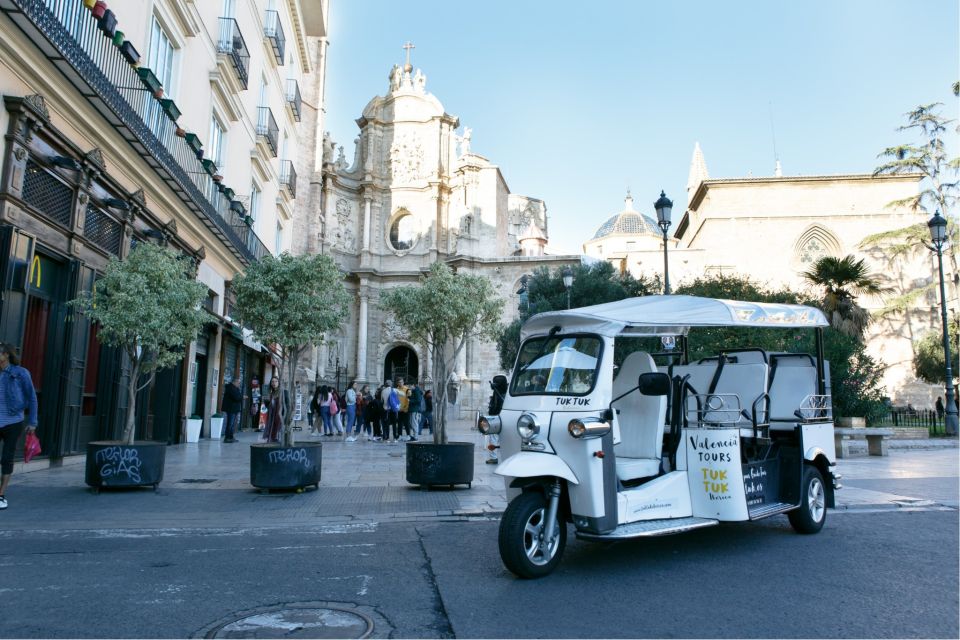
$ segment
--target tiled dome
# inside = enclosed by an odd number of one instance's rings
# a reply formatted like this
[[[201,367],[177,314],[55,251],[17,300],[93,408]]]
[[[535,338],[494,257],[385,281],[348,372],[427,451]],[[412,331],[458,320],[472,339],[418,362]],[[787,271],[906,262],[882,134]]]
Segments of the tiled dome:
[[[651,234],[660,235],[661,231],[655,220],[634,210],[632,203],[632,199],[628,194],[625,204],[625,210],[611,217],[599,227],[592,239],[597,239],[614,234]]]

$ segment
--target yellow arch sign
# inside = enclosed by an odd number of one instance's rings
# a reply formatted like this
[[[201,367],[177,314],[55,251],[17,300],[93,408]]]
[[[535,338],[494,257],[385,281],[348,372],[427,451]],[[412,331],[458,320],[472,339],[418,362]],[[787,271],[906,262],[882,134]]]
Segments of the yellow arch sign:
[[[42,272],[42,267],[39,256],[35,255],[32,262],[29,281],[31,285],[37,288],[41,288]]]

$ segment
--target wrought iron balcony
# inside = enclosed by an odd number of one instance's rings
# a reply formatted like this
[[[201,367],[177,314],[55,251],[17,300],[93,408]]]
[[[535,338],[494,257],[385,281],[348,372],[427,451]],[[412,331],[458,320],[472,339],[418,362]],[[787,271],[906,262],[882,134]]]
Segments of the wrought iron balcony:
[[[292,198],[296,198],[297,175],[292,161],[288,160],[281,160],[280,181],[281,187],[286,189]]]
[[[285,35],[282,26],[279,14],[276,10],[267,10],[266,13],[264,27],[264,34],[272,48],[276,61],[278,65],[283,65],[285,58]]]
[[[273,158],[277,156],[277,152],[279,140],[279,129],[276,121],[269,107],[258,107],[258,115],[256,131],[257,136],[264,139],[271,150]]]
[[[14,23],[48,60],[104,118],[104,128],[115,129],[159,176],[185,205],[241,262],[248,263],[270,254],[259,238],[235,231],[243,220],[230,207],[230,202],[200,160],[202,156],[182,137],[176,135],[177,124],[159,108],[159,102],[142,77],[157,81],[148,68],[140,67],[141,74],[103,32],[82,0],[0,0],[0,11]]]
[[[301,122],[302,104],[302,99],[298,83],[296,79],[291,78],[287,80],[286,100],[296,122]]]
[[[236,72],[239,81],[243,89],[248,89],[249,75],[250,54],[236,20],[232,18],[220,17],[220,36],[218,42],[218,53],[226,55],[229,59]]]

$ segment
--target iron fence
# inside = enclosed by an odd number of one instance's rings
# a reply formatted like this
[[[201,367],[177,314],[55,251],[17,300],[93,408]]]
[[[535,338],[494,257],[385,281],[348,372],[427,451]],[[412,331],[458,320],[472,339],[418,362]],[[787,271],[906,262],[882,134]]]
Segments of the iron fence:
[[[880,425],[889,427],[927,429],[930,436],[945,435],[945,420],[943,416],[938,416],[935,410],[926,409],[920,410],[909,408],[894,408],[880,421]]]

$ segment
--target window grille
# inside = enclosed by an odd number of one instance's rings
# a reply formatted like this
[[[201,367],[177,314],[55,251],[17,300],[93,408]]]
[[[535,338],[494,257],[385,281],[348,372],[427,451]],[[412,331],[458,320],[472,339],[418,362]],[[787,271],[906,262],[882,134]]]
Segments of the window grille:
[[[87,206],[84,225],[84,236],[96,245],[114,255],[119,255],[122,239],[122,229],[121,225],[95,206]]]
[[[62,182],[49,171],[29,160],[27,164],[23,190],[23,198],[25,202],[47,217],[65,227],[69,228],[70,224],[73,201],[73,189]]]

